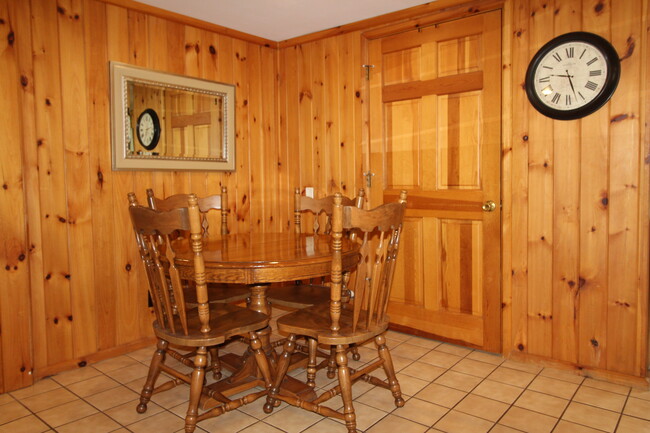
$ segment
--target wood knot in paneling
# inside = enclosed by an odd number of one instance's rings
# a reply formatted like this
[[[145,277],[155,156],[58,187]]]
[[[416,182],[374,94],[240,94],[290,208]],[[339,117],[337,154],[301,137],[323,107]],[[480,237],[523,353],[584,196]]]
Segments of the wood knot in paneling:
[[[626,41],[626,47],[625,54],[619,59],[622,61],[632,56],[633,53],[635,49],[635,39],[631,36],[629,36]]]

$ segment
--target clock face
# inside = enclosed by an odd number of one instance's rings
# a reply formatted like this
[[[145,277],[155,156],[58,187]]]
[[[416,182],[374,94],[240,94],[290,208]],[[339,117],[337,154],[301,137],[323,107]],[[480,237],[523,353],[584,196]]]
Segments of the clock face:
[[[137,135],[138,139],[144,148],[148,150],[152,150],[157,146],[160,136],[160,126],[159,119],[156,113],[153,109],[147,109],[139,116],[137,126]]]
[[[559,36],[541,48],[531,62],[526,78],[526,90],[531,103],[542,113],[553,118],[567,120],[582,117],[600,108],[612,95],[617,85],[620,72],[620,65],[615,51],[607,41],[594,34],[579,32]]]

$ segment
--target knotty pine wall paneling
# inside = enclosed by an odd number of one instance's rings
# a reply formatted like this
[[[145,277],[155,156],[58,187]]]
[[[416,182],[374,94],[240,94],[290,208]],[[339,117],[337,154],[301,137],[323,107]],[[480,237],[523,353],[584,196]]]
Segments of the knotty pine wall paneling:
[[[646,34],[648,1],[555,1],[513,2],[512,65],[512,111],[503,113],[512,116],[512,146],[511,165],[503,168],[511,173],[512,237],[502,239],[512,247],[511,263],[504,263],[504,270],[511,269],[511,298],[503,301],[511,306],[512,315],[504,318],[512,329],[510,335],[504,335],[506,354],[517,359],[551,362],[611,379],[645,377],[648,317],[647,256],[647,204],[640,201],[648,193],[647,150],[640,145],[648,140],[641,127],[647,115],[643,107],[647,102],[647,36]],[[556,121],[544,117],[529,105],[523,87],[525,71],[534,53],[551,38],[567,32],[580,30],[598,33],[611,41],[621,57],[622,70],[620,83],[611,101],[598,111],[580,120]]]
[[[135,246],[127,210],[126,194],[134,190],[142,202],[148,187],[163,196],[189,191],[204,194],[218,192],[221,184],[228,186],[232,232],[288,229],[293,186],[286,179],[288,172],[297,172],[297,163],[278,147],[277,49],[262,44],[226,36],[176,20],[130,8],[128,2],[107,2],[95,0],[1,0],[0,5],[0,30],[3,34],[0,51],[2,129],[4,148],[0,161],[3,188],[2,229],[5,234],[0,252],[4,265],[0,285],[0,391],[20,388],[43,376],[118,354],[152,342],[151,317],[143,287],[146,281]],[[237,170],[233,172],[117,172],[111,171],[109,61],[117,61],[158,70],[235,84],[237,94]]]

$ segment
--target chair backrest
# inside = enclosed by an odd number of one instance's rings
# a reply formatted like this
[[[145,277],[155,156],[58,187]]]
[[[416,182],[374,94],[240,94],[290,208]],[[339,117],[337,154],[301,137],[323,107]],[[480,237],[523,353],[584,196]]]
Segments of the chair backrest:
[[[394,273],[406,203],[406,191],[402,191],[397,202],[383,205],[371,210],[365,210],[352,206],[345,206],[339,193],[335,195],[332,219],[332,243],[333,253],[331,273],[331,300],[330,304],[331,332],[336,334],[340,328],[339,320],[341,312],[342,271],[342,238],[345,231],[355,231],[358,235],[353,239],[361,245],[359,250],[361,257],[357,268],[354,286],[353,313],[353,331],[360,328],[369,329],[384,322]]]
[[[331,218],[334,202],[334,195],[316,199],[301,195],[300,188],[295,188],[294,197],[294,228],[296,233],[301,233],[302,229],[301,221],[304,213],[309,213],[313,214],[313,222],[312,229],[314,234],[329,234],[331,230]],[[362,209],[365,198],[365,190],[361,188],[357,197],[353,199],[342,196],[342,203],[346,206],[356,206]]]
[[[198,201],[194,194],[189,194],[185,207],[178,207],[165,211],[153,209],[139,205],[134,193],[129,193],[129,211],[142,261],[145,267],[156,318],[160,327],[174,333],[181,332],[188,336],[187,308],[184,297],[181,277],[175,263],[177,242],[189,242],[189,247],[194,255],[194,267],[190,278],[194,283],[200,318],[200,332],[205,333],[209,332],[209,321],[208,294],[205,279],[205,266],[202,251],[202,232]],[[178,231],[190,232],[189,239],[178,239],[175,243],[172,234]]]
[[[215,210],[220,211],[220,218],[221,236],[225,235],[229,233],[228,224],[228,196],[226,186],[221,186],[221,194],[216,194],[198,198],[198,207],[201,214],[201,222],[204,232],[204,237],[208,237],[209,225],[208,211]],[[147,200],[150,208],[165,211],[188,206],[188,199],[190,194],[176,194],[163,199],[156,197],[152,189],[147,189]]]

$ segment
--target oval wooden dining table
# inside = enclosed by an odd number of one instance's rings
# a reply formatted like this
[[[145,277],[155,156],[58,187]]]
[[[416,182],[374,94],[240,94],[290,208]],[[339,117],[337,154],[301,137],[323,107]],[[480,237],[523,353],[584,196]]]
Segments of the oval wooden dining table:
[[[329,235],[286,233],[251,233],[226,235],[219,239],[204,240],[203,249],[207,282],[249,285],[251,294],[247,307],[271,316],[271,307],[266,298],[266,288],[272,283],[287,282],[326,276],[330,275],[332,254]],[[234,373],[226,380],[214,383],[215,389],[226,395],[231,395],[256,386],[265,387],[253,357],[248,350],[244,355],[225,354],[219,357],[223,366]],[[175,264],[179,270],[181,277],[189,278],[193,273],[193,253],[185,241],[176,251]],[[342,255],[343,271],[353,268],[359,260],[358,245],[345,237],[342,241]],[[304,398],[314,391],[305,384],[288,376],[283,388],[292,393],[299,394]],[[275,353],[270,341],[271,327],[259,332],[263,347],[269,358],[272,366],[275,366]]]

